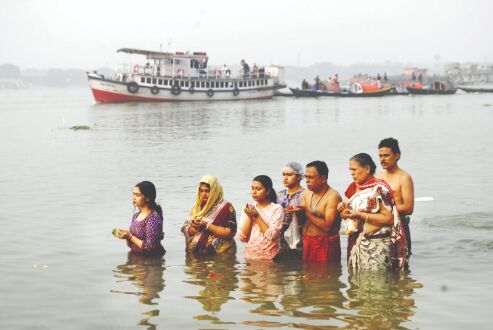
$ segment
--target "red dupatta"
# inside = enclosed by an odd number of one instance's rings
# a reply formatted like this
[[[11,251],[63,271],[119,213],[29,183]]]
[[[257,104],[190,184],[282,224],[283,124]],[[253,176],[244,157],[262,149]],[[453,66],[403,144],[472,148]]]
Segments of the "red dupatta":
[[[397,211],[393,191],[389,184],[385,180],[377,179],[373,177],[361,185],[354,182],[350,184],[345,192],[345,196],[349,199],[355,195],[358,188],[360,191],[376,187],[378,185],[383,186],[389,193],[385,202],[392,206],[392,212],[394,216],[394,223],[391,232],[391,252],[392,266],[398,270],[402,270],[407,266],[409,257],[408,250],[407,240],[399,214]],[[349,258],[349,253],[356,240],[355,239],[357,235],[354,234],[350,236],[348,244],[348,256]],[[382,195],[382,199],[386,197]]]

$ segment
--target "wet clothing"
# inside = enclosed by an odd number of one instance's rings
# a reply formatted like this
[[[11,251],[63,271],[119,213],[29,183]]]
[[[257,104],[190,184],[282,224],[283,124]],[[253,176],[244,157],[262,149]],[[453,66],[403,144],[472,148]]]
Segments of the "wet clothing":
[[[401,219],[403,227],[404,232],[407,240],[408,246],[408,250],[410,256],[412,254],[411,249],[411,237],[409,223],[410,225],[410,216],[408,215],[401,215]]]
[[[208,214],[202,217],[201,219],[212,225],[229,228],[233,234],[233,237],[229,238],[221,238],[217,237],[210,231],[205,228],[192,236],[188,236],[188,230],[194,218],[189,218],[182,229],[186,239],[186,251],[202,254],[226,253],[232,253],[236,252],[236,246],[234,240],[234,234],[236,234],[237,227],[236,222],[236,213],[233,207],[229,202],[222,200],[213,207]]]
[[[259,259],[270,260],[277,256],[280,250],[279,240],[284,214],[282,206],[271,202],[271,204],[261,209],[256,207],[258,213],[267,224],[268,228],[263,234],[256,223],[254,223],[249,236],[245,235],[242,230],[243,227],[248,217],[244,211],[241,213],[238,235],[240,241],[246,243],[244,253],[245,259]]]
[[[340,262],[341,258],[341,253],[340,238],[339,234],[328,236],[313,236],[303,235],[303,258],[304,262]]]
[[[137,220],[139,213],[134,214],[132,220],[129,230],[131,234],[140,240],[142,240],[142,248],[139,247],[130,240],[127,240],[131,250],[130,252],[148,254],[159,254],[164,255],[166,251],[165,250],[161,243],[164,237],[163,228],[163,220],[160,215],[155,212],[152,213],[142,220]]]
[[[379,229],[365,236],[366,224],[359,220],[358,227],[358,232],[351,234],[348,239],[348,266],[352,269],[385,270],[392,268],[402,270],[406,267],[408,260],[407,241],[399,215],[396,208],[392,190],[388,184],[383,180],[372,178],[364,184],[359,185],[354,182],[347,189],[345,195],[349,199],[348,203],[351,210],[374,214],[378,214],[381,205],[393,214],[394,218],[393,224],[380,227]]]
[[[280,245],[281,243],[281,254],[289,254],[293,253],[295,257],[296,256],[301,256],[303,249],[303,244],[302,240],[297,244],[296,249],[291,249],[288,244],[284,237],[284,234],[289,227],[293,219],[293,215],[289,215],[285,212],[281,230]],[[290,206],[299,206],[301,202],[301,195],[305,189],[301,187],[301,190],[293,194],[289,194],[287,189],[282,190],[277,193],[277,204],[281,205],[285,210]],[[298,228],[301,238],[303,231],[304,218],[302,214],[297,214]]]

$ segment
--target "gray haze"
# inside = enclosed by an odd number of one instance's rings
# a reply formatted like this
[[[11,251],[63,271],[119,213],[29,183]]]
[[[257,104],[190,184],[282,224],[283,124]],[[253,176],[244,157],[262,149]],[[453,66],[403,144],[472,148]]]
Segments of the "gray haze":
[[[100,1],[90,0],[80,1],[34,0],[14,1],[0,0],[0,64],[9,63],[25,68],[75,68],[90,69],[106,66],[112,67],[127,60],[126,55],[116,55],[116,48],[131,47],[158,50],[183,50],[208,51],[211,63],[237,63],[242,57],[251,63],[307,66],[319,62],[329,62],[346,65],[354,63],[380,63],[388,61],[430,66],[437,61],[493,61],[493,45],[488,35],[493,29],[492,11],[493,1],[435,1],[425,0],[403,1],[392,0],[372,1],[232,1]]]

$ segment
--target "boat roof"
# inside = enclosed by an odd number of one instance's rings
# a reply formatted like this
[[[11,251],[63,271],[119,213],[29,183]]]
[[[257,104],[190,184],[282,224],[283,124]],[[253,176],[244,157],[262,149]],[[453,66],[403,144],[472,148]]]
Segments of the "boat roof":
[[[120,52],[131,54],[143,55],[150,59],[178,58],[207,58],[207,54],[204,52],[196,52],[192,53],[186,52],[176,52],[176,53],[156,51],[147,50],[131,48],[121,48],[117,50],[118,54]]]

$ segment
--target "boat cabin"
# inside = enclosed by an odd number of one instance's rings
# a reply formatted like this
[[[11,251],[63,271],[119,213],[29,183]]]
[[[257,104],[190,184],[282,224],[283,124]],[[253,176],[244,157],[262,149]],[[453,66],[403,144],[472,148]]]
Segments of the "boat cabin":
[[[117,52],[133,55],[144,55],[146,60],[146,64],[138,64],[131,60],[125,64],[119,64],[117,68],[116,81],[130,83],[136,83],[140,86],[163,88],[174,88],[177,93],[180,89],[205,90],[244,90],[270,88],[278,85],[283,79],[283,71],[281,67],[274,66],[262,68],[255,72],[232,74],[231,69],[227,68],[216,68],[212,70],[208,67],[208,57],[206,52],[162,52],[128,48],[121,48]]]

